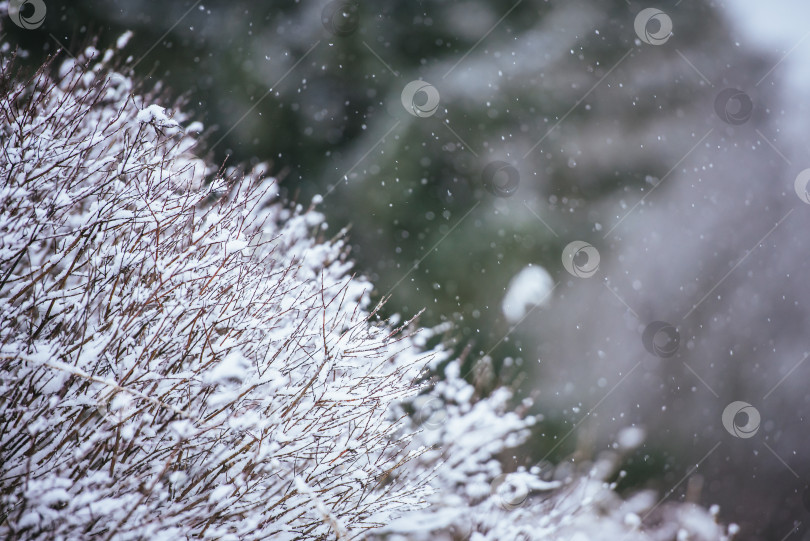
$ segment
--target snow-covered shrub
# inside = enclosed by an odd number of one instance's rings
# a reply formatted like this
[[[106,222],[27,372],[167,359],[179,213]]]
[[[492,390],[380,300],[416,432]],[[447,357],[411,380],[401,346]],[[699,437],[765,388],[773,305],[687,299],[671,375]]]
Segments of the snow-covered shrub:
[[[16,74],[6,45],[2,59],[0,186],[0,536],[11,538],[185,539],[299,539],[376,537],[398,539],[655,539],[725,539],[709,512],[689,505],[661,505],[653,515],[655,527],[640,526],[639,517],[657,506],[649,492],[623,502],[605,481],[618,464],[615,453],[595,461],[590,475],[565,474],[549,480],[539,469],[506,473],[498,457],[525,442],[535,419],[510,411],[511,394],[502,388],[482,399],[461,375],[461,361],[426,345],[439,331],[381,322],[369,308],[370,283],[350,276],[344,243],[320,239],[324,218],[313,209],[284,207],[262,165],[247,172],[218,170],[194,155],[200,125],[157,104],[155,94],[138,96],[130,79],[113,70],[114,52],[91,49],[55,70],[46,65],[29,79]],[[426,365],[444,375],[429,391],[416,384]]]
[[[391,472],[419,454],[405,450],[406,437],[394,436],[399,423],[388,414],[390,405],[418,391],[413,382],[423,364],[406,330],[375,325],[367,308],[369,283],[350,278],[342,242],[319,242],[315,236],[324,219],[315,211],[289,210],[275,202],[276,187],[259,168],[245,175],[216,173],[191,155],[198,125],[180,126],[187,120],[132,94],[132,82],[109,68],[113,53],[90,50],[61,66],[55,80],[47,66],[27,81],[13,75],[8,57],[3,60],[2,129],[3,151],[0,155],[0,315],[0,487],[3,513],[0,535],[30,538],[179,538],[197,536],[215,538],[300,538],[345,537],[386,522],[396,508],[418,504],[423,483],[404,470],[405,482],[386,483]]]

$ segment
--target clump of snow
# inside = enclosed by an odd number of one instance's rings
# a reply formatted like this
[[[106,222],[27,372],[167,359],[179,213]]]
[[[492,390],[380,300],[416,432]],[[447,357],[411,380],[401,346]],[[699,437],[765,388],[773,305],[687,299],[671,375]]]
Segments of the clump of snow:
[[[125,48],[133,36],[133,31],[127,31],[117,38],[116,43],[116,48],[121,49]]]
[[[502,303],[502,309],[507,321],[514,324],[521,320],[534,307],[547,303],[554,285],[552,278],[542,266],[530,265],[521,270],[510,282]]]
[[[645,433],[643,429],[639,427],[625,427],[619,431],[617,438],[617,443],[623,450],[627,451],[632,450],[640,446],[643,442],[645,438]]]
[[[140,123],[149,123],[161,128],[169,129],[178,127],[178,123],[167,114],[165,108],[156,104],[152,104],[139,111],[135,118],[135,122]]]

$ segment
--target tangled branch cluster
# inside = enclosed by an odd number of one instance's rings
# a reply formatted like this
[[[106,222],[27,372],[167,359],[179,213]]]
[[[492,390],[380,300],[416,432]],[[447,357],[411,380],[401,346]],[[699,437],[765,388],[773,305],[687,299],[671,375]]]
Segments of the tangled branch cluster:
[[[192,155],[195,125],[184,128],[161,107],[139,105],[130,80],[109,69],[113,54],[89,49],[77,60],[63,64],[55,80],[45,65],[32,78],[18,82],[8,58],[3,64],[0,218],[0,486],[3,514],[0,532],[23,537],[175,538],[198,536],[216,538],[319,538],[331,531],[341,537],[384,523],[395,509],[418,502],[421,489],[411,479],[387,484],[391,471],[420,453],[403,451],[408,436],[394,436],[399,423],[387,413],[390,405],[418,391],[412,383],[421,366],[406,331],[374,325],[367,306],[369,283],[348,278],[343,243],[315,240],[323,216],[300,208],[289,210],[274,201],[277,191],[259,167],[246,174],[212,171]]]

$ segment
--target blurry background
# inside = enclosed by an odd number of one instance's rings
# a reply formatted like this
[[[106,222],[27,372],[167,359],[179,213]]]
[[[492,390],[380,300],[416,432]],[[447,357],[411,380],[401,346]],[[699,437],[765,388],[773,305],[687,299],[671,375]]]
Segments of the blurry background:
[[[628,461],[622,490],[653,487],[670,498],[721,505],[720,520],[740,523],[742,539],[809,539],[810,505],[809,361],[810,288],[808,284],[810,208],[797,194],[794,180],[809,164],[807,136],[810,45],[807,6],[799,2],[684,2],[492,0],[394,2],[271,1],[44,0],[48,13],[40,27],[26,30],[4,21],[5,40],[28,51],[31,65],[64,46],[63,58],[95,37],[108,47],[127,29],[135,32],[126,50],[136,75],[147,87],[161,80],[172,96],[188,96],[186,111],[207,126],[206,150],[217,164],[270,162],[287,199],[307,205],[318,194],[333,235],[347,225],[357,271],[373,279],[376,299],[391,295],[384,312],[409,316],[425,307],[422,324],[453,323],[446,337],[465,358],[470,377],[484,394],[500,383],[517,389],[517,402],[543,417],[530,446],[507,460],[512,466],[554,463],[585,472],[593,456],[612,445],[620,428],[634,424],[647,429],[647,443]],[[552,283],[519,284],[512,294],[541,305],[507,321],[501,305],[512,278],[529,264],[547,269]],[[599,268],[590,278],[577,277],[563,267],[563,250],[575,239],[592,245],[599,254]],[[497,186],[509,171],[520,180],[511,196],[485,189],[485,167],[495,160],[511,165],[493,180]],[[722,413],[735,400],[753,405],[761,420],[741,412],[725,429]],[[427,91],[402,100],[407,83],[422,79],[440,99],[435,112]],[[734,425],[756,430],[751,438],[734,437]],[[577,254],[571,268],[588,268],[587,254]],[[663,17],[638,15],[650,6],[660,9]],[[664,334],[643,333],[655,320]]]

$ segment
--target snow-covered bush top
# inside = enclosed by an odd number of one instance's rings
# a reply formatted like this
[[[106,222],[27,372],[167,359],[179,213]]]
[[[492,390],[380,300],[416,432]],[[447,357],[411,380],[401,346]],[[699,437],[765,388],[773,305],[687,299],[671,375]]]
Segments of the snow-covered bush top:
[[[525,442],[534,419],[509,411],[512,395],[504,388],[482,398],[461,374],[462,361],[424,346],[435,333],[378,321],[369,304],[370,283],[350,276],[343,243],[318,240],[324,217],[312,209],[288,208],[277,201],[277,187],[261,165],[248,172],[218,170],[194,154],[201,125],[159,105],[157,95],[137,96],[131,79],[113,70],[114,51],[87,50],[55,71],[47,64],[29,79],[16,74],[7,44],[0,55],[0,331],[0,537],[24,539],[347,539],[368,536],[389,539],[534,539],[719,540],[728,538],[707,511],[692,505],[658,504],[650,491],[623,502],[606,481],[619,464],[616,452],[603,456],[583,472],[563,465],[547,478],[548,468],[521,468],[507,474],[500,457]],[[426,365],[435,370],[441,365],[442,379],[426,394],[416,383]],[[652,527],[641,524],[649,513],[655,521]]]
[[[241,177],[209,170],[191,154],[199,126],[181,127],[183,119],[132,94],[132,81],[110,69],[111,50],[104,55],[92,49],[61,66],[56,80],[43,68],[32,79],[13,83],[9,58],[3,60],[3,151],[0,155],[0,342],[0,453],[3,520],[0,532],[31,538],[245,538],[311,538],[348,535],[386,522],[394,509],[418,503],[421,489],[407,482],[387,483],[392,471],[419,453],[403,451],[405,441],[393,437],[399,423],[387,413],[390,405],[416,392],[413,382],[423,364],[407,335],[371,324],[367,308],[369,283],[348,277],[342,243],[317,242],[312,235],[323,222],[315,211],[289,210],[274,202],[276,187],[259,168]]]

